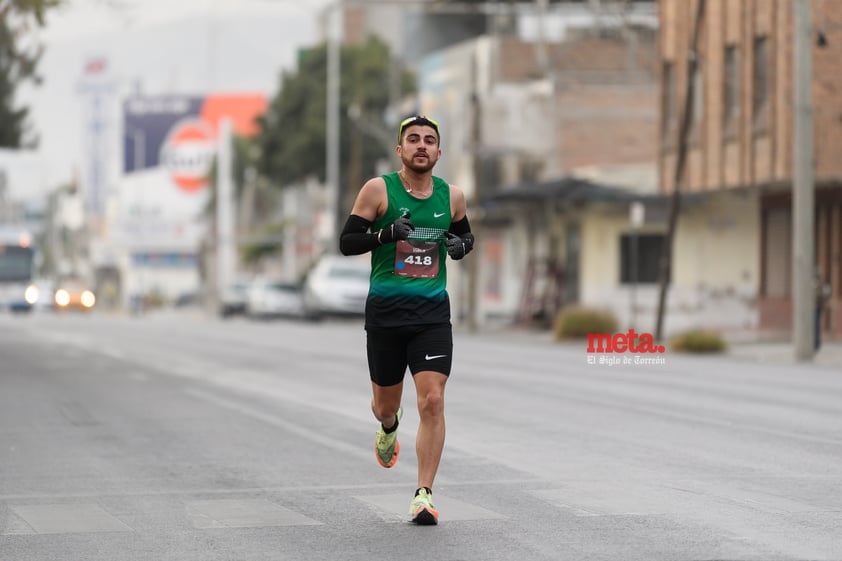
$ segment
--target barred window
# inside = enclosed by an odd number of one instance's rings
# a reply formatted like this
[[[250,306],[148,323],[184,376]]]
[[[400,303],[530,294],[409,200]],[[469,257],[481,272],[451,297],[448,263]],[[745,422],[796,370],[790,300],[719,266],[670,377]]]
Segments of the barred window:
[[[621,251],[620,278],[621,284],[630,284],[634,283],[645,284],[657,283],[659,275],[659,264],[662,252],[667,238],[664,234],[622,234],[620,241]]]

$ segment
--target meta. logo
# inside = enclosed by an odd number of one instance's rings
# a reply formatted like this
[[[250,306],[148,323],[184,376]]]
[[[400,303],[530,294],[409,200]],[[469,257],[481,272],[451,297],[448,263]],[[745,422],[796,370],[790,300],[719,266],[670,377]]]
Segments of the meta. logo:
[[[216,148],[214,131],[206,121],[196,119],[185,119],[173,126],[162,145],[160,159],[163,166],[169,170],[173,180],[179,188],[187,192],[195,192],[204,189],[208,183],[208,176],[210,172]]]
[[[587,363],[609,366],[620,365],[662,365],[666,363],[663,355],[667,349],[662,345],[656,344],[654,336],[650,333],[636,333],[632,328],[626,333],[588,333]]]
[[[656,345],[654,337],[651,333],[636,333],[633,329],[629,329],[628,333],[617,333],[613,334],[603,333],[591,333],[587,335],[588,343],[587,353],[664,353],[666,349],[663,345]]]

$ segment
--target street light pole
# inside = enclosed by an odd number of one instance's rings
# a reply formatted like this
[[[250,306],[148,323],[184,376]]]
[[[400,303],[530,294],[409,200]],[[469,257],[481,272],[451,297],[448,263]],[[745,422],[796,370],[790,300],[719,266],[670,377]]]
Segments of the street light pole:
[[[473,148],[472,158],[473,190],[473,207],[477,213],[482,212],[480,205],[482,188],[480,180],[481,175],[482,117],[482,103],[480,95],[478,54],[475,52],[471,60],[471,91],[470,95],[471,111],[471,144]],[[468,260],[468,291],[467,324],[469,331],[474,332],[479,330],[481,321],[480,296],[480,290],[479,278],[481,265],[479,255],[475,255],[473,259]],[[481,239],[481,220],[475,220],[472,226],[473,234]]]
[[[810,7],[811,0],[796,0],[793,4],[795,28],[794,33],[794,81],[793,228],[793,260],[792,264],[793,282],[793,337],[795,360],[808,362],[814,358],[815,330],[814,317],[816,304],[814,278],[815,259],[814,246],[814,187],[812,89],[812,31]]]
[[[148,229],[146,222],[147,215],[146,206],[146,190],[137,174],[145,169],[146,155],[146,134],[144,129],[135,127],[132,131],[133,149],[133,162],[132,171],[135,175],[136,180],[141,186],[138,196],[138,206],[140,210],[141,238],[143,244],[148,246],[147,235]],[[139,268],[139,290],[142,300],[141,302],[145,302],[147,294],[146,268],[150,265],[145,261],[140,263]],[[145,306],[141,305],[136,311],[139,313],[145,312]],[[143,252],[149,251],[147,246]]]
[[[232,171],[233,167],[232,122],[230,118],[226,117],[221,120],[219,133],[218,144],[216,198],[216,291],[217,305],[221,302],[225,289],[233,279],[237,264],[237,257],[235,245],[235,232],[233,200],[234,196],[233,176]]]
[[[326,15],[327,77],[326,132],[326,193],[325,210],[327,249],[333,253],[338,248],[339,217],[340,207],[339,165],[340,159],[340,108],[341,36],[342,0],[336,0],[327,7]]]

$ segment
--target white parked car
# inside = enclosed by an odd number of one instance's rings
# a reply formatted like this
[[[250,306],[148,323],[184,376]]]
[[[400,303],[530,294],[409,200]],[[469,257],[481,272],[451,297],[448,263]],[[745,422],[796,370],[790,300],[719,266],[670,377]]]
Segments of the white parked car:
[[[283,317],[303,317],[305,308],[302,291],[300,285],[268,278],[257,278],[251,284],[247,293],[245,311],[248,316],[256,318]]]
[[[307,276],[304,287],[304,298],[307,315],[314,318],[330,315],[341,316],[353,316],[364,315],[371,271],[370,256],[349,257],[334,255],[329,255],[321,258]]]
[[[227,285],[222,292],[219,304],[219,313],[223,318],[235,315],[246,313],[247,298],[248,292],[252,281],[244,279],[239,279]]]

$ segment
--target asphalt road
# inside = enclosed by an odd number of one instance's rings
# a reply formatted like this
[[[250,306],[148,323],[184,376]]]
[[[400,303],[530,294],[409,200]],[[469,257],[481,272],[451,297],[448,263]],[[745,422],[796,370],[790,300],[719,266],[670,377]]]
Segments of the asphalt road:
[[[400,462],[390,471],[377,466],[372,449],[374,432],[361,323],[354,321],[320,323],[219,321],[188,314],[160,314],[141,318],[50,314],[19,318],[0,313],[0,561],[160,561],[495,560],[842,560],[842,372],[829,368],[665,355],[665,365],[588,365],[584,345],[557,345],[540,336],[457,333],[453,374],[447,389],[448,438],[433,497],[442,515],[438,527],[417,527],[407,522],[407,510],[415,484],[414,436],[417,420],[411,383],[407,387]]]

